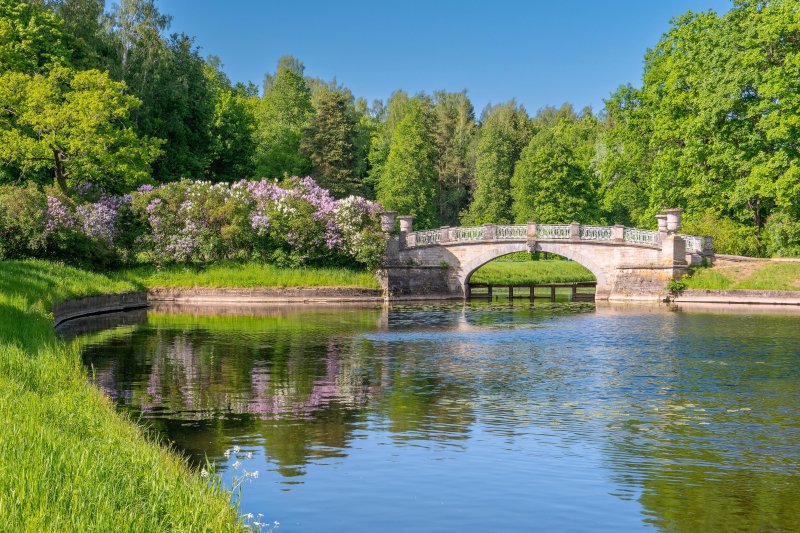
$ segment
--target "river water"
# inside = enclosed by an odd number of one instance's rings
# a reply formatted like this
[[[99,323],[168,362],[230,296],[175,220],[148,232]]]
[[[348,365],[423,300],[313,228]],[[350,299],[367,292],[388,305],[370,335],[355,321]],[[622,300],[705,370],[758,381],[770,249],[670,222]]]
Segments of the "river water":
[[[800,315],[751,312],[679,311],[658,307],[619,307],[588,304],[451,304],[380,307],[155,308],[142,322],[84,337],[84,359],[97,384],[124,409],[172,443],[198,467],[211,461],[226,484],[241,480],[240,512],[256,514],[254,520],[280,522],[279,531],[710,531],[800,531]],[[258,477],[244,479],[243,473],[257,471]]]

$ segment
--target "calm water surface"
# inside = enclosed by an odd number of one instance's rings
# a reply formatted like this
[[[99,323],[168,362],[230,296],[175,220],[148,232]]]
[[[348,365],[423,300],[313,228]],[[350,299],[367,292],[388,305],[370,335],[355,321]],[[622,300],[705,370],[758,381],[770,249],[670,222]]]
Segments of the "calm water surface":
[[[209,311],[192,308],[151,309],[144,323],[88,336],[84,355],[98,385],[124,408],[172,442],[196,464],[216,463],[226,482],[243,469],[259,471],[259,477],[243,485],[241,509],[281,523],[280,531],[622,531],[648,529],[671,531],[800,531],[800,315],[689,313],[637,307],[456,305],[379,308],[271,308]],[[226,458],[225,451],[236,445],[242,452]]]

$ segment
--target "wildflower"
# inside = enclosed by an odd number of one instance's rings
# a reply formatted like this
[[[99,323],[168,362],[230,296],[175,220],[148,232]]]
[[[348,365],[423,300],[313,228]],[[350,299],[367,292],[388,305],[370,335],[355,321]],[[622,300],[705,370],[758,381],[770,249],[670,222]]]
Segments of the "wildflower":
[[[236,469],[240,468],[242,464],[241,461],[237,460],[232,466],[235,470]]]
[[[200,473],[200,474],[202,478],[207,478],[209,474],[208,471],[204,468],[203,467]]]

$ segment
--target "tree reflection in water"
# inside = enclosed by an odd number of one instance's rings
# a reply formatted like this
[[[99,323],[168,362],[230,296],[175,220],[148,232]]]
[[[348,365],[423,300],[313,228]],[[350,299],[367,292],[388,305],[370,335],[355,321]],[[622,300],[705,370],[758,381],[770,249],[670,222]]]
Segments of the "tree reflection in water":
[[[305,474],[309,464],[347,456],[356,442],[375,432],[387,432],[395,446],[423,444],[465,450],[493,436],[501,439],[506,449],[524,453],[539,446],[597,447],[609,480],[608,493],[641,502],[644,522],[669,531],[764,529],[800,531],[800,514],[794,511],[800,496],[800,366],[798,316],[695,314],[562,306],[540,309],[473,305],[378,308],[284,308],[238,316],[150,312],[147,325],[104,336],[85,347],[85,362],[93,368],[96,383],[123,408],[132,410],[196,462],[222,461],[224,451],[234,444],[261,448],[285,481]]]

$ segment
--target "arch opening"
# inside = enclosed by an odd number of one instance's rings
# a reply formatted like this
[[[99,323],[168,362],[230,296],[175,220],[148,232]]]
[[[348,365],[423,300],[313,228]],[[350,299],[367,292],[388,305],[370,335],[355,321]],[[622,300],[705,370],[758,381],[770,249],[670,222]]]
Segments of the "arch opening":
[[[458,279],[458,288],[465,296],[469,294],[469,283],[474,282],[473,275],[482,267],[499,258],[520,252],[545,252],[556,255],[575,263],[586,269],[596,280],[596,294],[603,294],[607,293],[606,278],[606,272],[602,265],[582,250],[573,246],[565,246],[560,243],[536,243],[533,249],[526,243],[510,243],[490,249],[460,264]],[[533,283],[521,283],[518,285],[529,285],[538,284],[538,281]],[[502,286],[505,283],[497,283]]]

